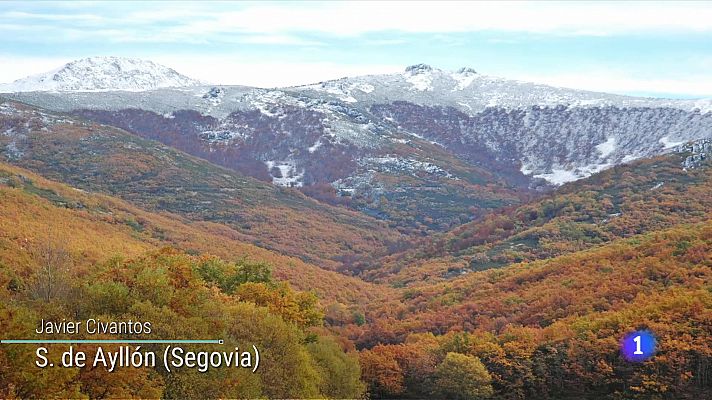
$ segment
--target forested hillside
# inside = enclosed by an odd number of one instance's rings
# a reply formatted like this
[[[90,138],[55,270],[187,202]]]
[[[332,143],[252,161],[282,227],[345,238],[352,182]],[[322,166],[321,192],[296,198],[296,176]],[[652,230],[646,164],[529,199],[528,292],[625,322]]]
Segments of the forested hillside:
[[[132,257],[165,247],[173,247],[190,254],[211,254],[230,261],[246,260],[273,265],[275,277],[287,281],[300,290],[313,290],[325,301],[335,301],[347,305],[363,305],[390,293],[388,289],[308,264],[299,259],[278,254],[243,241],[241,235],[230,227],[212,222],[195,222],[176,214],[148,212],[121,200],[106,195],[87,192],[45,179],[24,169],[0,163],[0,209],[2,220],[0,242],[2,262],[19,272],[28,273],[36,263],[32,253],[46,243],[60,243],[72,260],[72,264],[83,270],[114,255]]]
[[[165,338],[195,338],[209,335],[224,338],[229,346],[257,344],[266,360],[257,375],[244,371],[214,370],[206,374],[189,372],[167,375],[156,370],[128,369],[114,374],[91,368],[76,370],[49,370],[38,377],[34,363],[34,348],[22,345],[0,347],[0,398],[92,397],[133,398],[160,397],[186,398],[223,397],[357,397],[364,391],[354,348],[323,330],[324,309],[343,309],[343,324],[355,321],[367,303],[389,296],[387,290],[240,241],[230,228],[212,223],[197,224],[177,215],[151,213],[106,195],[90,193],[46,180],[26,170],[0,163],[0,300],[0,324],[3,328],[3,339],[22,338],[35,329],[40,319],[101,317],[106,320],[141,319],[152,321],[155,335]],[[83,350],[90,351],[95,348],[84,345]]]
[[[606,170],[589,178],[567,184],[552,193],[518,207],[509,207],[490,213],[441,235],[430,236],[413,248],[385,258],[385,265],[372,271],[364,271],[363,276],[368,280],[383,281],[398,286],[408,286],[436,280],[446,280],[472,272],[496,268],[512,263],[549,258],[601,245],[625,237],[666,228],[682,223],[706,221],[712,214],[712,162],[703,159],[695,168],[686,169],[683,164],[689,156],[688,151],[674,154],[638,161]]]
[[[406,238],[382,222],[356,212],[318,202],[305,196],[295,189],[280,188],[214,165],[152,141],[142,139],[118,129],[43,111],[17,103],[3,102],[0,114],[0,128],[9,134],[0,135],[0,151],[9,162],[81,189],[111,194],[152,211],[166,211],[184,216],[192,221],[221,223],[234,229],[242,240],[314,263],[326,269],[348,269],[354,263],[367,263],[404,245]]]
[[[652,398],[701,398],[710,391],[712,346],[712,224],[708,222],[621,239],[599,248],[575,252],[548,260],[518,264],[471,274],[448,282],[404,290],[399,301],[375,307],[366,315],[368,325],[343,329],[344,333],[355,340],[359,347],[371,348],[361,353],[362,367],[372,389],[386,397],[401,396],[408,398],[426,396],[430,387],[426,382],[438,379],[438,365],[452,352],[473,357],[472,363],[483,362],[482,387],[492,387],[497,398]],[[655,358],[640,365],[631,365],[619,355],[618,341],[626,332],[635,329],[649,329],[657,335],[660,345]]]
[[[160,338],[220,336],[230,345],[258,344],[266,361],[257,374],[236,370],[166,374],[155,368],[126,369],[117,374],[91,368],[46,370],[37,375],[32,348],[16,345],[0,347],[0,398],[76,397],[105,398],[262,398],[473,398],[700,399],[712,392],[712,165],[704,143],[680,148],[679,152],[620,165],[549,192],[528,194],[497,210],[471,210],[471,221],[435,236],[425,228],[403,233],[376,219],[289,188],[279,188],[112,127],[5,101],[0,109],[0,239],[0,325],[6,338],[21,338],[42,318],[150,319]],[[620,354],[619,343],[624,334],[637,329],[651,330],[659,340],[656,355],[643,363],[628,363]],[[406,219],[422,205],[411,198],[413,208],[396,217]]]
[[[71,268],[69,255],[57,247],[46,247],[43,254],[51,254],[54,260],[64,259],[67,264],[39,264],[40,270],[25,274],[17,272],[0,262],[0,318],[4,338],[22,338],[34,329],[40,318],[100,318],[111,321],[151,321],[152,333],[163,338],[189,338],[217,337],[225,341],[225,345],[208,348],[214,350],[255,345],[260,348],[263,360],[257,372],[234,368],[212,369],[203,373],[191,369],[168,372],[159,368],[122,368],[112,372],[90,366],[75,369],[49,368],[38,374],[33,347],[25,345],[4,345],[0,350],[0,395],[4,398],[160,398],[219,398],[223,397],[268,398],[356,398],[363,393],[357,356],[352,351],[346,353],[336,341],[319,329],[323,315],[313,294],[293,291],[287,286],[271,279],[266,265],[247,262],[229,263],[214,257],[193,257],[168,248],[131,258],[115,256],[84,271]],[[96,345],[77,345],[83,351],[96,351]],[[53,275],[56,287],[49,285],[49,274]],[[146,349],[158,351],[157,345],[146,345]],[[106,351],[119,347],[108,345]]]

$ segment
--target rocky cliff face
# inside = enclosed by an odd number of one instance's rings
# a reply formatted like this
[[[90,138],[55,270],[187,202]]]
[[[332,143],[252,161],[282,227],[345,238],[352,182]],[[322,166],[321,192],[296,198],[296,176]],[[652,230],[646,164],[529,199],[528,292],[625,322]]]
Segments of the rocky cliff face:
[[[679,153],[684,153],[688,154],[681,166],[686,170],[700,167],[704,162],[712,156],[712,139],[702,139],[691,142],[675,147],[675,151]]]

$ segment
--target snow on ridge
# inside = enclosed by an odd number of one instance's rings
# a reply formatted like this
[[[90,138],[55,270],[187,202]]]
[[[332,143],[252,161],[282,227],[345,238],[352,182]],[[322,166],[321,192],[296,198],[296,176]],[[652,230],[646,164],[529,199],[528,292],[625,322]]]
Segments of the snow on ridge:
[[[405,80],[410,83],[415,90],[422,91],[433,91],[433,68],[425,64],[419,64],[407,67],[404,73]]]
[[[417,64],[406,68],[402,73],[349,77],[312,84],[279,89],[253,89],[257,91],[281,91],[292,92],[306,90],[325,92],[345,103],[359,103],[370,104],[397,99],[401,99],[419,104],[453,106],[472,114],[477,113],[489,107],[509,109],[526,109],[533,106],[602,107],[671,107],[688,111],[698,110],[702,114],[712,112],[712,99],[685,100],[642,98],[571,89],[483,75],[470,68],[465,68],[455,71],[444,71],[425,64]],[[138,92],[169,87],[187,88],[201,83],[182,75],[171,69],[149,61],[114,57],[93,57],[72,62],[56,70],[0,86],[0,92],[47,91],[74,92],[131,91]],[[225,100],[218,96],[201,101],[201,107],[214,107],[207,112],[221,113],[230,104],[220,105]]]
[[[463,68],[450,75],[457,83],[455,89],[452,91],[459,90],[463,90],[471,85],[475,78],[476,78],[477,74],[474,69],[468,68]]]
[[[554,86],[481,74],[470,68],[465,68],[455,71],[442,70],[425,64],[417,64],[408,67],[401,73],[347,77],[311,85],[296,86],[284,89],[290,91],[311,90],[323,92],[333,90],[333,95],[348,103],[354,100],[368,104],[387,102],[397,99],[425,105],[452,106],[472,114],[494,107],[511,110],[526,109],[537,106],[542,107],[592,108],[597,107],[639,108],[673,108],[689,111],[697,110],[703,114],[712,111],[712,99],[693,100],[637,97]]]
[[[352,90],[358,90],[366,94],[372,92],[375,88],[371,85],[367,83],[352,82],[348,82],[346,77],[333,81],[328,81],[310,85],[300,86],[297,88],[313,90],[319,92],[324,92],[332,95],[344,102],[349,103],[355,103],[358,101],[352,94]]]
[[[170,68],[146,60],[115,57],[90,57],[71,62],[57,69],[44,73],[30,76],[8,84],[0,85],[0,92],[20,92],[37,91],[76,92],[107,91],[143,91],[161,88],[193,86],[200,85],[200,82],[183,75]]]
[[[706,114],[712,112],[712,98],[708,98],[710,99],[702,99],[695,101],[694,106],[695,109],[699,109],[700,113],[702,114]]]

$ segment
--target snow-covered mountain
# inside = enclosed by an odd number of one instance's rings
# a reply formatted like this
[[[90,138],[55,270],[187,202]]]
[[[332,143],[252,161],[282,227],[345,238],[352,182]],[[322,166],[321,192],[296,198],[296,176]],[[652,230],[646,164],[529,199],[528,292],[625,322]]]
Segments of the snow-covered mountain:
[[[0,93],[16,92],[53,91],[65,92],[72,91],[143,91],[171,87],[199,86],[200,82],[183,75],[168,67],[145,60],[129,58],[109,57],[92,57],[73,61],[55,70],[21,79],[12,83],[0,85]]]
[[[348,103],[384,104],[397,100],[432,106],[450,106],[472,115],[488,108],[525,109],[532,107],[552,107],[563,105],[570,107],[599,107],[612,106],[620,108],[645,107],[669,107],[692,111],[697,109],[704,113],[712,110],[712,99],[698,100],[675,100],[635,97],[557,87],[529,82],[518,81],[480,74],[470,67],[464,67],[456,71],[446,71],[423,64],[417,64],[406,68],[403,73],[349,77],[296,87],[289,89],[316,93]]]
[[[482,75],[470,67],[450,72],[418,63],[400,73],[351,77],[294,87],[266,89],[238,86],[189,86],[157,89],[140,92],[24,92],[4,96],[52,110],[75,113],[89,119],[123,128],[138,135],[160,141],[213,162],[283,186],[308,187],[326,185],[358,201],[358,207],[374,215],[395,218],[399,210],[410,209],[413,216],[427,215],[433,210],[447,210],[432,220],[459,220],[473,208],[493,208],[516,201],[516,191],[573,181],[619,164],[671,152],[680,144],[712,137],[712,101],[642,98],[561,88]]]

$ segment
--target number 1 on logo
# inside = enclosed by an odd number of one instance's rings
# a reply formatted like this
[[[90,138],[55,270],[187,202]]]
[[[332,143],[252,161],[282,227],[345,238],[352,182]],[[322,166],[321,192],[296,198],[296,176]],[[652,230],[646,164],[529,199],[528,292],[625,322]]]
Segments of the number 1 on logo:
[[[633,354],[636,355],[640,355],[644,354],[642,350],[641,349],[641,336],[639,335],[633,339],[636,344],[636,349]]]

